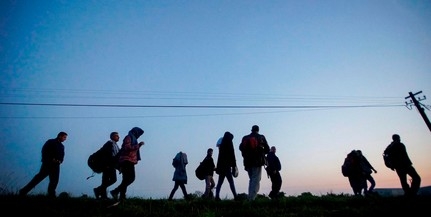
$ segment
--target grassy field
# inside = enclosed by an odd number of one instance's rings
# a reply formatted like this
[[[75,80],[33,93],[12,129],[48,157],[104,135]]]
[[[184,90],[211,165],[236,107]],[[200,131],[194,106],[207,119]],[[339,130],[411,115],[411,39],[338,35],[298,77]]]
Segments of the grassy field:
[[[429,216],[431,207],[431,196],[418,196],[414,198],[396,197],[382,197],[378,196],[366,197],[358,197],[347,195],[336,195],[332,194],[316,196],[306,192],[298,196],[283,197],[275,201],[261,195],[254,201],[250,202],[246,200],[223,200],[219,201],[207,200],[192,196],[190,200],[175,200],[130,198],[114,207],[108,207],[115,202],[111,200],[104,201],[84,196],[75,198],[70,197],[66,194],[61,194],[58,198],[52,199],[42,195],[20,197],[14,194],[0,195],[2,216],[21,216],[28,215],[54,217],[108,217],[112,216],[133,217],[224,217],[256,217],[260,216],[273,217],[286,216],[290,217],[315,216],[323,217],[328,216],[344,216],[348,217],[363,216],[422,216]]]

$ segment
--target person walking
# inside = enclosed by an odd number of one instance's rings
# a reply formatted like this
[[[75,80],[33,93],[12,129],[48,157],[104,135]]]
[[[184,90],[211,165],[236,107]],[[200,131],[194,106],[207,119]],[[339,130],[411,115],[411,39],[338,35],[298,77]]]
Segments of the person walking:
[[[362,196],[362,191],[366,192],[367,186],[366,188],[367,181],[364,174],[360,161],[361,159],[359,154],[357,150],[353,150],[349,153],[348,153],[346,157],[342,166],[342,170],[343,176],[348,177],[349,183],[352,189],[355,196]]]
[[[357,150],[360,160],[360,164],[365,177],[368,182],[370,182],[370,186],[369,189],[366,181],[365,183],[364,194],[366,195],[373,194],[376,183],[372,175],[371,176],[372,172],[377,173],[377,172],[367,159],[362,153],[361,150]]]
[[[282,183],[282,179],[280,173],[281,168],[281,164],[279,159],[276,155],[276,148],[277,147],[273,146],[270,148],[270,152],[267,155],[267,165],[266,169],[268,176],[269,176],[272,183],[271,190],[268,196],[272,199],[278,199]]]
[[[248,196],[248,200],[253,201],[256,197],[260,187],[261,176],[262,172],[262,168],[265,164],[265,156],[269,151],[269,146],[266,139],[264,135],[259,134],[259,126],[253,125],[250,134],[243,137],[240,144],[239,148],[242,154],[244,167],[248,174],[249,178]]]
[[[237,194],[232,173],[232,171],[237,170],[236,159],[234,151],[233,142],[233,138],[234,138],[233,134],[228,131],[226,131],[220,141],[217,146],[219,150],[216,169],[216,173],[218,174],[218,180],[216,188],[216,200],[220,200],[220,190],[225,178],[226,178],[229,184],[232,193],[235,199],[237,199]]]
[[[205,191],[203,195],[203,198],[210,199],[212,199],[214,196],[212,191],[215,186],[215,183],[213,178],[215,167],[214,161],[212,156],[213,154],[213,150],[214,149],[210,148],[207,150],[207,154],[202,163],[205,170]]]
[[[110,136],[110,140],[105,143],[102,147],[102,152],[105,157],[104,161],[106,166],[102,172],[102,178],[101,185],[93,189],[96,199],[107,199],[107,188],[115,183],[117,180],[116,168],[118,163],[117,155],[119,151],[119,148],[117,144],[120,138],[118,132],[111,132]]]
[[[186,153],[179,151],[181,152],[178,152],[173,160],[172,164],[175,169],[174,174],[172,179],[175,183],[173,188],[169,196],[168,200],[172,200],[174,195],[178,188],[179,187],[181,188],[183,195],[185,199],[188,199],[188,196],[185,184],[187,184],[187,178],[186,165],[188,164],[187,155]]]
[[[120,184],[114,189],[110,191],[111,196],[116,200],[124,201],[126,198],[126,194],[128,186],[134,182],[136,176],[135,171],[135,166],[141,159],[140,152],[140,148],[145,144],[144,141],[138,142],[139,137],[144,134],[144,130],[138,127],[133,127],[128,133],[128,134],[123,140],[119,157],[118,161],[119,165],[119,169],[122,175],[122,180]]]
[[[408,155],[405,145],[401,141],[401,137],[397,134],[392,134],[392,141],[387,147],[384,152],[384,153],[389,155],[392,161],[393,165],[393,170],[395,170],[399,178],[405,196],[413,196],[417,195],[419,188],[420,188],[421,178],[413,166],[413,164]],[[407,175],[411,177],[411,185],[407,181]]]
[[[54,198],[56,197],[56,189],[59,182],[60,172],[60,166],[63,162],[65,154],[65,149],[63,143],[67,138],[68,134],[65,132],[59,132],[56,138],[51,139],[47,140],[43,146],[41,151],[42,157],[41,161],[42,163],[39,172],[31,179],[29,183],[19,190],[19,195],[24,196],[37,185],[43,180],[47,177],[49,177],[49,181],[48,188],[47,192],[49,197]]]

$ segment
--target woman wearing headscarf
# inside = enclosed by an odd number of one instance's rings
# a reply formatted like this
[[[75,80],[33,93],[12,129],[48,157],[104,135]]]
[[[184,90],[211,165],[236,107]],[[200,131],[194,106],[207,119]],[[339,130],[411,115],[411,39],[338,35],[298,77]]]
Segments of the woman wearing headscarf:
[[[236,200],[237,194],[234,182],[232,171],[237,170],[236,159],[234,151],[233,142],[234,137],[232,133],[226,131],[222,138],[221,143],[218,147],[219,147],[219,151],[216,169],[216,173],[219,175],[217,184],[216,189],[216,200],[220,200],[219,194],[220,194],[221,187],[223,183],[225,178],[226,178],[228,182],[233,195]]]
[[[140,147],[144,145],[144,142],[142,141],[138,143],[138,139],[145,131],[138,127],[134,127],[129,131],[127,136],[123,140],[123,144],[122,144],[119,156],[119,163],[120,171],[122,174],[122,181],[119,186],[110,192],[112,196],[115,200],[118,200],[118,194],[120,197],[120,201],[125,200],[126,198],[127,187],[134,182],[135,178],[135,166],[141,158],[140,155]]]

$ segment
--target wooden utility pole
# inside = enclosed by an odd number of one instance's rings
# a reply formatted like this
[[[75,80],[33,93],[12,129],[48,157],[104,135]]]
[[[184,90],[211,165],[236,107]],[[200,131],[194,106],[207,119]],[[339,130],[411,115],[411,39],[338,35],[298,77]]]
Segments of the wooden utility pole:
[[[431,123],[427,116],[426,115],[424,111],[424,108],[422,108],[420,103],[418,102],[420,101],[424,99],[426,99],[425,95],[422,99],[419,96],[419,101],[414,96],[422,93],[422,91],[420,91],[414,94],[411,92],[409,92],[409,96],[405,97],[405,99],[411,98],[410,103],[406,102],[406,105],[408,105],[412,103],[415,105],[425,122],[431,132]]]

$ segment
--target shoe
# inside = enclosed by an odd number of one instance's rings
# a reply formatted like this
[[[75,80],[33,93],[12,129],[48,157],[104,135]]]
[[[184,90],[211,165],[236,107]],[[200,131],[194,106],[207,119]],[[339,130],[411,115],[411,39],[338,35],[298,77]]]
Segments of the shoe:
[[[100,199],[101,194],[100,193],[97,188],[94,188],[93,191],[96,199]]]
[[[112,190],[111,192],[110,190],[110,193],[112,197],[114,200],[118,200],[118,194],[120,194],[114,191],[116,190]]]

